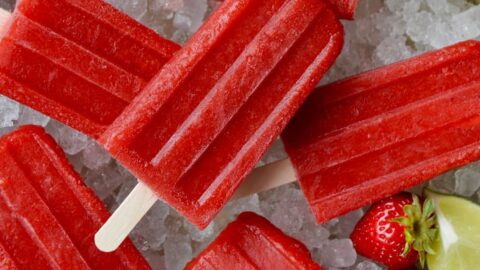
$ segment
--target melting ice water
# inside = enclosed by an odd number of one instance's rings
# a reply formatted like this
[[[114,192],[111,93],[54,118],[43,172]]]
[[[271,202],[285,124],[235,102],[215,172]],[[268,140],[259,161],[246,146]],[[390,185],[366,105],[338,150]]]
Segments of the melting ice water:
[[[155,269],[177,270],[208,244],[240,212],[248,210],[262,214],[287,233],[303,241],[312,252],[315,259],[329,270],[340,269],[373,270],[382,269],[378,265],[356,255],[348,236],[363,212],[358,210],[320,225],[315,224],[307,204],[297,185],[293,184],[248,197],[227,206],[206,230],[200,232],[165,204],[159,201],[132,233],[133,240]],[[354,22],[344,22],[346,33],[346,42],[344,51],[324,81],[331,81],[366,70],[465,39],[480,37],[480,5],[475,5],[475,0],[362,0]],[[0,96],[0,136],[21,124],[32,123],[45,126],[65,149],[77,171],[81,172],[86,181],[107,204],[112,209],[118,206],[135,184],[135,179],[115,162],[95,143],[81,134],[36,112]],[[183,44],[218,4],[215,0],[107,0],[161,34]],[[480,165],[476,163],[436,178],[428,184],[433,189],[467,196],[480,201]],[[277,142],[260,163],[264,164],[285,157],[281,143]],[[0,0],[0,7],[12,7],[14,1]]]

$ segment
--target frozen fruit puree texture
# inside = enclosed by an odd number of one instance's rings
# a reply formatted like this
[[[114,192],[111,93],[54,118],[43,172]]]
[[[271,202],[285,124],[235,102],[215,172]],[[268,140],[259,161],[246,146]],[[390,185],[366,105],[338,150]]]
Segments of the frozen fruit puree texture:
[[[125,107],[156,73],[179,47],[175,44],[160,37],[153,32],[101,0],[20,0],[9,22],[3,28],[0,43],[0,93],[29,106],[93,137],[98,137],[122,111]]]
[[[218,8],[180,51],[179,50],[106,132],[101,141],[111,153],[161,197],[199,227],[205,227],[229,199],[243,179],[278,135],[338,55],[343,43],[343,30],[337,18],[324,2],[317,0],[227,0]]]
[[[401,62],[380,68],[316,89],[297,114],[282,135],[289,156],[297,170],[301,186],[319,223],[413,186],[449,170],[480,158],[480,41],[466,41]]]
[[[93,238],[95,233],[108,218],[109,213],[98,198],[83,183],[79,175],[74,171],[61,150],[49,136],[40,127],[26,126],[0,139],[0,269],[7,269],[39,269],[151,269],[129,240],[125,241],[119,249],[112,253],[102,253],[96,248]]]
[[[203,251],[192,261],[186,266],[186,270],[235,269],[273,269],[280,270],[284,269],[321,270],[322,268],[313,261],[309,252],[305,246],[297,240],[286,235],[264,218],[248,211],[240,215],[235,221],[228,225],[226,229]]]
[[[17,270],[19,269],[15,262],[8,253],[6,249],[4,248],[2,244],[0,244],[0,269],[7,270]]]

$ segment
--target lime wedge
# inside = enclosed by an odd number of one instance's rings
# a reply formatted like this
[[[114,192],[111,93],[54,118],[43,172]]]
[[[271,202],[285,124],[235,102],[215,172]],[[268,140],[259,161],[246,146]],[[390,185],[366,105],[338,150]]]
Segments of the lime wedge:
[[[480,206],[462,198],[435,193],[431,191],[426,191],[426,195],[434,201],[439,229],[439,236],[433,245],[434,255],[427,255],[428,270],[465,270],[480,269]]]

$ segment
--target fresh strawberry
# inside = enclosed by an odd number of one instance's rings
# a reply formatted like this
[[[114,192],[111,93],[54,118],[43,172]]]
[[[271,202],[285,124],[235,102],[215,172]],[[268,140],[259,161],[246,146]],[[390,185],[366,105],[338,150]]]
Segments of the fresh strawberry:
[[[389,269],[408,269],[414,266],[419,259],[423,267],[426,253],[433,253],[431,246],[436,236],[434,209],[432,201],[428,199],[423,202],[423,208],[418,196],[407,193],[401,193],[380,201],[372,206],[357,224],[351,236],[354,245],[358,253],[363,256],[372,259],[389,267]]]

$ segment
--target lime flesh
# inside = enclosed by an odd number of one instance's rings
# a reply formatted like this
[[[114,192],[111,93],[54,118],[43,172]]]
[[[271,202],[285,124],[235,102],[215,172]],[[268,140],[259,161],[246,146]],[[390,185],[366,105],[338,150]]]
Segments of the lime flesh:
[[[440,233],[438,238],[432,247],[436,254],[427,256],[428,270],[467,270],[480,269],[480,206],[467,200],[453,196],[449,196],[427,191],[426,195],[434,201]]]

